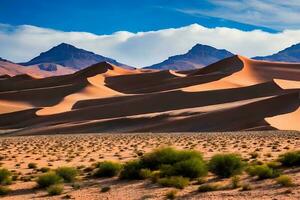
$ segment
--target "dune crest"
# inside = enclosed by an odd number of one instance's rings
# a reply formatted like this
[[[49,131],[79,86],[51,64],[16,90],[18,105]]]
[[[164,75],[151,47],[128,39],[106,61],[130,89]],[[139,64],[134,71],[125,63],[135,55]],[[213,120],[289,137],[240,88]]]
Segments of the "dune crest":
[[[300,130],[298,123],[299,116],[300,70],[300,64],[276,63],[252,60],[242,56],[236,55],[217,62],[204,68],[182,72],[169,70],[164,71],[136,69],[132,70],[124,69],[106,62],[99,63],[72,74],[45,78],[38,78],[27,75],[19,75],[11,78],[3,77],[0,81],[0,129],[4,133],[6,129],[15,131],[6,134],[15,135],[102,132],[173,132],[182,131],[186,132],[203,131],[269,130],[274,129]]]

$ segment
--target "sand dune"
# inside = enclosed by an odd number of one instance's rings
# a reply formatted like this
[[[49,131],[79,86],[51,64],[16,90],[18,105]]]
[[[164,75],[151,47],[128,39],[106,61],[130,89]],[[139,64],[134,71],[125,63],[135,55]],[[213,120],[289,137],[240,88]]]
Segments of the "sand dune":
[[[93,65],[76,73],[55,77],[41,78],[25,75],[19,75],[11,78],[3,77],[0,81],[0,129],[4,132],[8,129],[7,134],[15,135],[98,132],[144,132],[209,131],[259,130],[272,129],[300,130],[297,122],[299,118],[300,64],[276,63],[252,60],[241,56],[234,56],[200,69],[182,72],[178,71],[132,70],[123,69],[106,62]],[[289,121],[294,125],[288,125]]]

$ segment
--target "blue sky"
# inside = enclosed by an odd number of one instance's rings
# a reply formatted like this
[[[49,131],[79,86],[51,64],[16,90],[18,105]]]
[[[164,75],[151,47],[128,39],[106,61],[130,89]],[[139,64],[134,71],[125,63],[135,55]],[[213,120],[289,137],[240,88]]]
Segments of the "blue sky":
[[[185,53],[197,43],[209,45],[221,49],[226,49],[234,53],[249,57],[269,55],[294,44],[300,42],[300,0],[287,0],[283,1],[275,0],[0,0],[0,57],[16,62],[25,62],[56,45],[63,42],[71,44],[117,60],[126,64],[138,67],[148,66],[162,61],[171,56]]]
[[[278,30],[271,27],[267,28],[262,25],[251,25],[238,18],[234,19],[227,19],[217,15],[217,8],[223,7],[211,1],[201,0],[20,0],[1,0],[0,22],[15,25],[21,25],[25,24],[67,31],[81,31],[90,32],[98,34],[110,34],[114,32],[126,30],[132,32],[157,30],[168,28],[175,28],[197,23],[206,27],[216,27],[221,26],[241,29],[246,30],[260,29],[268,31]],[[214,14],[206,12],[216,10]]]

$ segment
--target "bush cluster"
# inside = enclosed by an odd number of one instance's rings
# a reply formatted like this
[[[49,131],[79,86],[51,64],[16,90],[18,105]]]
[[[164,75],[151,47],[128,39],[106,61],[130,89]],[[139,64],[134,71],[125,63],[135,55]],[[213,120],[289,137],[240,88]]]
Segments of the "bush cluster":
[[[214,156],[213,156],[209,162],[209,167],[210,171],[217,175],[217,176],[225,178],[230,177],[237,174],[241,173],[244,166],[244,164],[242,160],[239,155],[233,154],[218,154]]]
[[[105,162],[98,163],[96,166],[96,170],[94,174],[95,177],[112,177],[118,175],[122,168],[122,165],[118,163],[110,161],[103,161]]]
[[[291,151],[293,152],[288,152],[281,155],[280,155],[278,160],[282,165],[283,166],[289,167],[300,166],[300,151]]]

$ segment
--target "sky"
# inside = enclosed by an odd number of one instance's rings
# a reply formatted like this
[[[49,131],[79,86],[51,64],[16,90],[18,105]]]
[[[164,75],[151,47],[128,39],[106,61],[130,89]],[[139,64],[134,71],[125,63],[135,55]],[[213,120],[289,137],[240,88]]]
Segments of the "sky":
[[[281,1],[277,0],[139,0],[50,0],[0,0],[0,57],[17,62],[27,61],[61,42],[65,42],[117,60],[126,64],[138,67],[146,66],[160,62],[173,55],[185,53],[197,43],[207,44],[222,49],[226,49],[234,53],[250,57],[268,55],[274,53],[300,41],[300,0]]]

